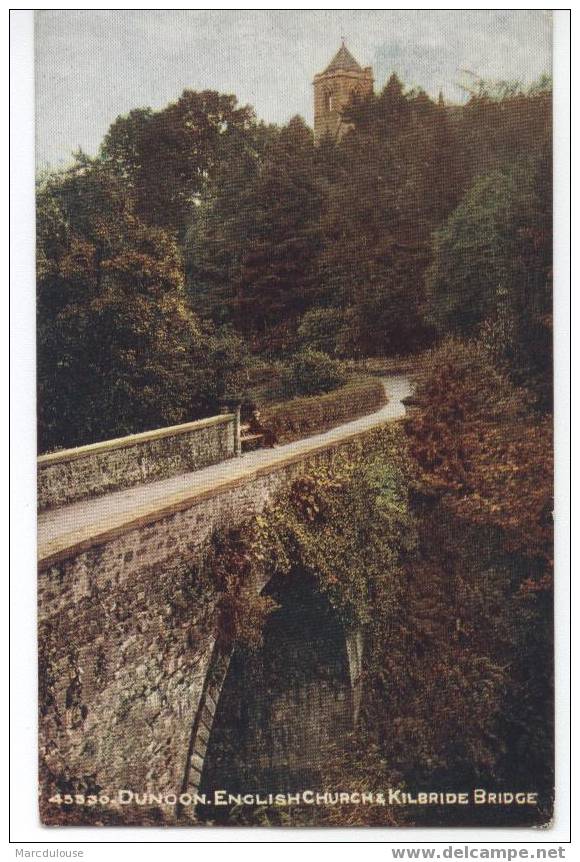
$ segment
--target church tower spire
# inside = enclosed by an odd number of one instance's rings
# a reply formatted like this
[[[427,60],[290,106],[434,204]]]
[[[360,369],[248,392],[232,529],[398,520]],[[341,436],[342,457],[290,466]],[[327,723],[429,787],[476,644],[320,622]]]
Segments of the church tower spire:
[[[348,125],[342,120],[342,114],[352,96],[363,97],[372,94],[374,81],[371,67],[362,68],[347,48],[343,36],[341,47],[323,72],[315,75],[313,83],[314,91],[314,136],[317,143],[326,133],[337,141],[347,131]]]

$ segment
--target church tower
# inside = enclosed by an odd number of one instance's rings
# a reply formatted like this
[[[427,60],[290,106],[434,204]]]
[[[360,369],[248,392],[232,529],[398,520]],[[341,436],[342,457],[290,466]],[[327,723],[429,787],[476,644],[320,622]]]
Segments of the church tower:
[[[339,140],[348,129],[348,125],[342,119],[342,112],[349,102],[352,96],[364,97],[372,93],[374,80],[371,66],[362,68],[347,49],[343,40],[340,49],[325,70],[314,77],[314,135],[316,143],[326,134],[330,134],[334,140]]]

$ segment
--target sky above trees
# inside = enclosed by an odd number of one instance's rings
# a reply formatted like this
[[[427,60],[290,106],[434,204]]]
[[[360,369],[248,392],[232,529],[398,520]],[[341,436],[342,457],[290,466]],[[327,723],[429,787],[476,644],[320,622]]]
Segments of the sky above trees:
[[[551,13],[540,10],[387,11],[383,10],[253,11],[43,10],[36,13],[36,55],[37,141],[38,167],[69,164],[71,151],[81,148],[93,155],[114,118],[139,106],[158,108],[178,98],[184,88],[216,90],[236,94],[241,104],[253,104],[259,117],[267,122],[285,123],[296,113],[312,123],[311,77],[328,63],[345,35],[350,50],[363,65],[373,65],[377,88],[382,87],[394,69],[407,86],[420,86],[433,96],[442,89],[447,100],[461,103],[466,96],[458,85],[468,80],[463,70],[468,69],[484,78],[532,82],[551,67]]]

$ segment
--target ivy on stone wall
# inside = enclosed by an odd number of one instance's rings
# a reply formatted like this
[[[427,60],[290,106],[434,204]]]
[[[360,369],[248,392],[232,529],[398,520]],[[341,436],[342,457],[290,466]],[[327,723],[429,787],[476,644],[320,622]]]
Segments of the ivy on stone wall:
[[[364,437],[354,450],[338,456],[332,462],[319,465],[294,481],[258,521],[257,548],[265,574],[308,577],[327,598],[345,628],[358,627],[369,622],[379,603],[384,614],[392,612],[402,577],[401,561],[414,549],[415,531],[407,507],[405,463],[399,429],[385,428]]]
[[[274,578],[305,578],[325,597],[346,629],[367,625],[379,606],[382,614],[392,613],[403,581],[402,561],[414,552],[416,541],[413,521],[407,509],[408,462],[400,428],[386,427],[367,434],[348,449],[325,462],[311,466],[288,486],[263,513],[239,530],[214,537],[210,551],[212,571],[219,590],[219,632],[229,644],[260,647],[260,627],[275,604],[267,595],[259,595],[260,589]]]

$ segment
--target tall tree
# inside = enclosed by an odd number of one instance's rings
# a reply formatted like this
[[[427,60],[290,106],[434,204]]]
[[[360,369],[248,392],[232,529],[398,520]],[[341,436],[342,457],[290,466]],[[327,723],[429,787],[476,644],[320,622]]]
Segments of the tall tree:
[[[552,86],[550,78],[544,76],[526,90],[517,82],[492,82],[476,79],[473,86],[469,88],[472,97],[461,110],[453,112],[453,121],[461,138],[469,180],[518,161],[523,157],[534,156],[545,149],[547,140],[551,135],[552,111]]]
[[[212,91],[197,92],[186,89],[177,101],[158,111],[147,108],[134,110],[115,121],[106,135],[101,148],[101,157],[121,177],[126,181],[135,197],[137,213],[147,223],[174,231],[182,238],[206,182],[236,142],[246,140],[251,148],[255,118],[251,107],[238,107],[236,97]]]
[[[322,202],[321,185],[315,170],[315,151],[311,132],[300,118],[295,118],[276,134],[272,134],[261,158],[252,165],[235,163],[235,170],[224,171],[208,199],[202,205],[190,236],[187,251],[193,301],[198,285],[207,298],[212,316],[227,313],[238,329],[256,341],[260,347],[277,350],[293,340],[297,319],[314,301],[317,294],[316,263],[320,247],[319,224]],[[217,287],[217,292],[208,297],[207,283]],[[219,281],[226,287],[220,290]]]
[[[97,160],[93,162],[83,157],[68,171],[43,178],[38,187],[38,354],[39,450],[73,446],[171,424],[206,415],[235,370],[231,367],[242,360],[232,343],[232,357],[220,365],[215,337],[189,309],[184,291],[180,259],[174,238],[162,230],[144,224],[134,212],[123,183]]]
[[[382,93],[361,103],[351,103],[345,116],[354,127],[341,144],[342,172],[331,186],[323,219],[324,247],[321,259],[321,272],[328,302],[350,309],[359,350],[363,353],[409,352],[421,345],[428,336],[420,315],[423,275],[429,260],[429,234],[456,202],[456,186],[447,180],[452,170],[458,171],[458,160],[453,160],[458,145],[442,107],[436,105],[422,92],[405,94],[399,80],[393,75]]]
[[[187,291],[195,308],[204,316],[220,324],[235,322],[235,281],[239,259],[246,243],[247,212],[251,211],[253,190],[267,149],[279,133],[276,127],[259,124],[254,129],[253,147],[246,146],[247,141],[230,141],[228,152],[206,183],[198,205],[195,209],[185,236],[183,245]]]
[[[503,359],[507,360],[516,374],[533,374],[542,390],[542,400],[548,397],[551,357],[551,201],[550,156],[545,152],[538,157],[525,159],[502,171],[497,170],[475,181],[465,198],[434,236],[433,262],[427,276],[427,314],[440,332],[472,336],[487,321],[486,338]]]

